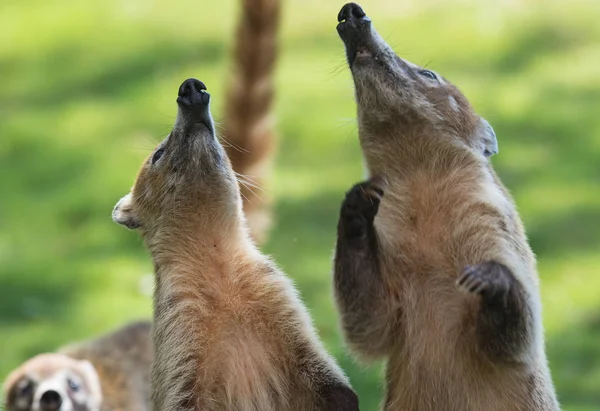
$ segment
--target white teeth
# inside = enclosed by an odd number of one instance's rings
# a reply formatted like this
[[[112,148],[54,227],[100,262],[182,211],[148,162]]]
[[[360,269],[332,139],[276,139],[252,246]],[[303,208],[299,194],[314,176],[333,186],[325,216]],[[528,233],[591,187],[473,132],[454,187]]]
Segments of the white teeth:
[[[372,57],[372,53],[369,51],[365,49],[359,49],[356,54],[357,59],[358,58],[365,57]]]

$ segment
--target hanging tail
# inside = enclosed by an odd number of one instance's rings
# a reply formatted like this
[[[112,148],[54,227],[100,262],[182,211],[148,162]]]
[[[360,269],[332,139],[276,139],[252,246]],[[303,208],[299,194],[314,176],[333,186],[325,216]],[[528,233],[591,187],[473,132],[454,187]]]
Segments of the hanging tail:
[[[244,201],[243,205],[251,235],[259,244],[266,240],[271,224],[271,200],[262,189],[270,170],[276,139],[272,109],[274,93],[274,71],[277,52],[278,31],[280,11],[280,0],[241,0],[241,13],[236,35],[234,54],[234,69],[228,89],[223,132],[226,149],[234,170],[239,174],[240,188]]]

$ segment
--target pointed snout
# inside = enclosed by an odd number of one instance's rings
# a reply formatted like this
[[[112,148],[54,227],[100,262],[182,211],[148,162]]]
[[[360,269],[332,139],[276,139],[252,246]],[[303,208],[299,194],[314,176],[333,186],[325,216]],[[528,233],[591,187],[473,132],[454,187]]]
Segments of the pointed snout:
[[[373,55],[380,48],[377,44],[377,36],[372,27],[371,20],[366,14],[364,10],[356,3],[347,3],[340,11],[337,17],[338,21],[337,30],[340,37],[344,43],[349,64],[351,67],[358,53],[362,55]]]
[[[207,89],[204,83],[199,80],[191,78],[183,82],[179,89],[177,101],[180,106],[201,106],[208,105],[211,96],[206,92]]]
[[[178,93],[177,101],[179,108],[178,124],[182,126],[187,126],[195,124],[207,124],[211,123],[209,110],[210,96],[204,83],[197,79],[191,78],[184,81],[179,88]]]
[[[62,404],[62,397],[57,391],[53,390],[46,390],[42,395],[40,399],[40,404],[41,410],[46,411],[55,411],[59,410]]]
[[[371,21],[362,8],[357,3],[348,3],[343,6],[339,13],[337,19],[338,19],[337,32],[345,43],[351,42],[358,35],[362,32],[365,32],[370,30]]]
[[[354,3],[348,3],[343,6],[338,15],[338,22],[342,22],[346,20],[356,19],[360,19],[367,16],[362,8],[358,4]]]

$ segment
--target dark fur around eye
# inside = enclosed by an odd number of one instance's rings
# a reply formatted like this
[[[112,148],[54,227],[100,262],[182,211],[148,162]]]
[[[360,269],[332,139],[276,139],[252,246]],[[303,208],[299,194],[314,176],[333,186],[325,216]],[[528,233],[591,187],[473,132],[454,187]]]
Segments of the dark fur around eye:
[[[31,409],[36,383],[29,378],[26,377],[13,386],[4,401],[6,401],[5,405],[8,405],[8,410],[27,410]],[[0,404],[0,408],[2,408],[2,404]]]
[[[432,71],[428,70],[423,70],[418,73],[421,74],[421,75],[429,78],[433,80],[437,80],[437,77]]]
[[[21,381],[18,386],[18,388],[19,394],[25,396],[32,395],[34,390],[34,384],[32,380],[28,379]]]
[[[156,163],[162,156],[164,153],[164,148],[160,148],[156,150],[153,155],[151,161],[152,164]]]

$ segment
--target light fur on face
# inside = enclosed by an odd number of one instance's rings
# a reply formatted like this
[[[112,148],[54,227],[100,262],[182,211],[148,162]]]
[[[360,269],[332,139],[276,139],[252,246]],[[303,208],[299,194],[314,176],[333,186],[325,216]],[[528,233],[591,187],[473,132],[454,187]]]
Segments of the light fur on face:
[[[4,384],[3,393],[8,411],[31,411],[39,410],[41,406],[42,396],[47,392],[51,391],[57,393],[61,399],[60,411],[73,411],[77,410],[90,411],[99,411],[102,400],[102,393],[99,379],[94,366],[88,361],[74,359],[62,354],[49,353],[39,355],[26,362],[8,376]]]
[[[117,410],[150,411],[150,370],[154,355],[151,337],[151,321],[135,321],[105,334],[83,341],[72,342],[58,349],[55,353],[41,354],[27,361],[11,373],[4,384],[4,397],[8,411],[36,411],[44,393],[50,391],[58,393],[62,402],[60,411],[72,410],[77,411],[112,411]]]

